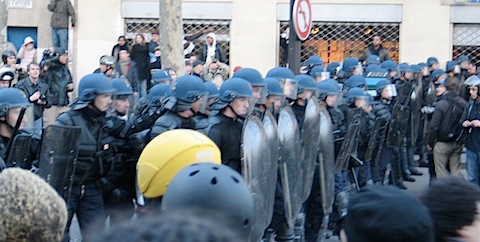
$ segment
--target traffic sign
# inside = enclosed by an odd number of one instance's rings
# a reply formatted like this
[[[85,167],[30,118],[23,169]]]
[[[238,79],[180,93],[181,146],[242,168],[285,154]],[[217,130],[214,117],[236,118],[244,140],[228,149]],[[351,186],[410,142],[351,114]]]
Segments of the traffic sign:
[[[304,40],[307,39],[310,33],[312,26],[312,10],[311,5],[309,0],[295,0],[293,8],[293,14],[292,12],[293,22],[294,28],[297,35],[300,40]]]

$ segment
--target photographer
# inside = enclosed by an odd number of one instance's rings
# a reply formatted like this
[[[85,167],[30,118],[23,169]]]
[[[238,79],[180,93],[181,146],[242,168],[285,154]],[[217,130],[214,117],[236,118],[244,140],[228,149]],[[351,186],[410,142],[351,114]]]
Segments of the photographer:
[[[49,98],[51,102],[52,106],[46,109],[44,114],[44,120],[45,126],[54,122],[58,116],[60,114],[69,110],[68,106],[69,100],[68,92],[73,91],[73,80],[70,72],[67,67],[68,57],[68,52],[64,49],[60,48],[56,48],[53,57],[49,61],[49,65],[43,77],[43,81],[48,85],[49,93],[50,93]],[[47,66],[47,60],[44,67]]]
[[[213,59],[212,62],[207,62],[204,66],[205,68],[203,72],[203,78],[205,81],[214,83],[218,90],[222,84],[228,77],[230,72],[230,67],[226,64],[221,62],[216,59]]]
[[[38,63],[32,62],[27,66],[27,70],[28,76],[17,83],[15,87],[23,91],[28,98],[30,103],[33,103],[34,107],[34,124],[33,131],[34,135],[39,135],[35,138],[41,138],[43,123],[43,113],[45,108],[49,108],[52,106],[51,102],[49,98],[50,95],[48,85],[39,79],[40,71],[40,67]]]

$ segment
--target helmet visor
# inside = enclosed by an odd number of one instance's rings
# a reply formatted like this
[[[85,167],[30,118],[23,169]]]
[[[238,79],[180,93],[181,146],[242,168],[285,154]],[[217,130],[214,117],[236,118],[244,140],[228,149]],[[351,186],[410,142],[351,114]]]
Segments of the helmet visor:
[[[209,107],[208,101],[209,99],[208,100],[208,95],[202,95],[204,96],[200,97],[198,101],[200,102],[199,110],[198,112],[205,114]]]
[[[265,104],[266,102],[268,91],[266,86],[253,86],[252,89],[253,96],[255,97],[257,105],[258,104]]]
[[[279,79],[279,83],[283,90],[284,95],[288,98],[294,100],[296,100],[297,99],[298,83],[299,82],[294,79],[287,78],[285,79]]]

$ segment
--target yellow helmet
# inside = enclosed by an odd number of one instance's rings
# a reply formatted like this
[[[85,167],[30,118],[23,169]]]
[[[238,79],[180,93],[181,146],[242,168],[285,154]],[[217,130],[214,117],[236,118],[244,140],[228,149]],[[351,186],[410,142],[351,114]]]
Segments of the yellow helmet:
[[[197,131],[184,129],[177,129],[168,131],[159,135],[149,142],[142,152],[137,165],[137,180],[139,188],[143,195],[147,198],[154,198],[163,196],[167,187],[171,180],[179,171],[185,167],[195,163],[201,163],[203,162],[221,164],[221,157],[220,150],[213,141],[203,134]]]

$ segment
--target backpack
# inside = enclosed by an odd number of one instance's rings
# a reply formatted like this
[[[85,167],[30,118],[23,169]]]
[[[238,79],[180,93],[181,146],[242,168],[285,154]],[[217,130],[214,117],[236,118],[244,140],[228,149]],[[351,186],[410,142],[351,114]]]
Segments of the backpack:
[[[448,100],[450,104],[449,108],[451,111],[451,117],[448,121],[448,132],[446,135],[449,139],[449,140],[457,142],[464,143],[464,142],[466,138],[466,134],[464,134],[464,128],[461,126],[460,121],[463,113],[466,107],[466,104],[464,100],[459,97],[455,97]]]

